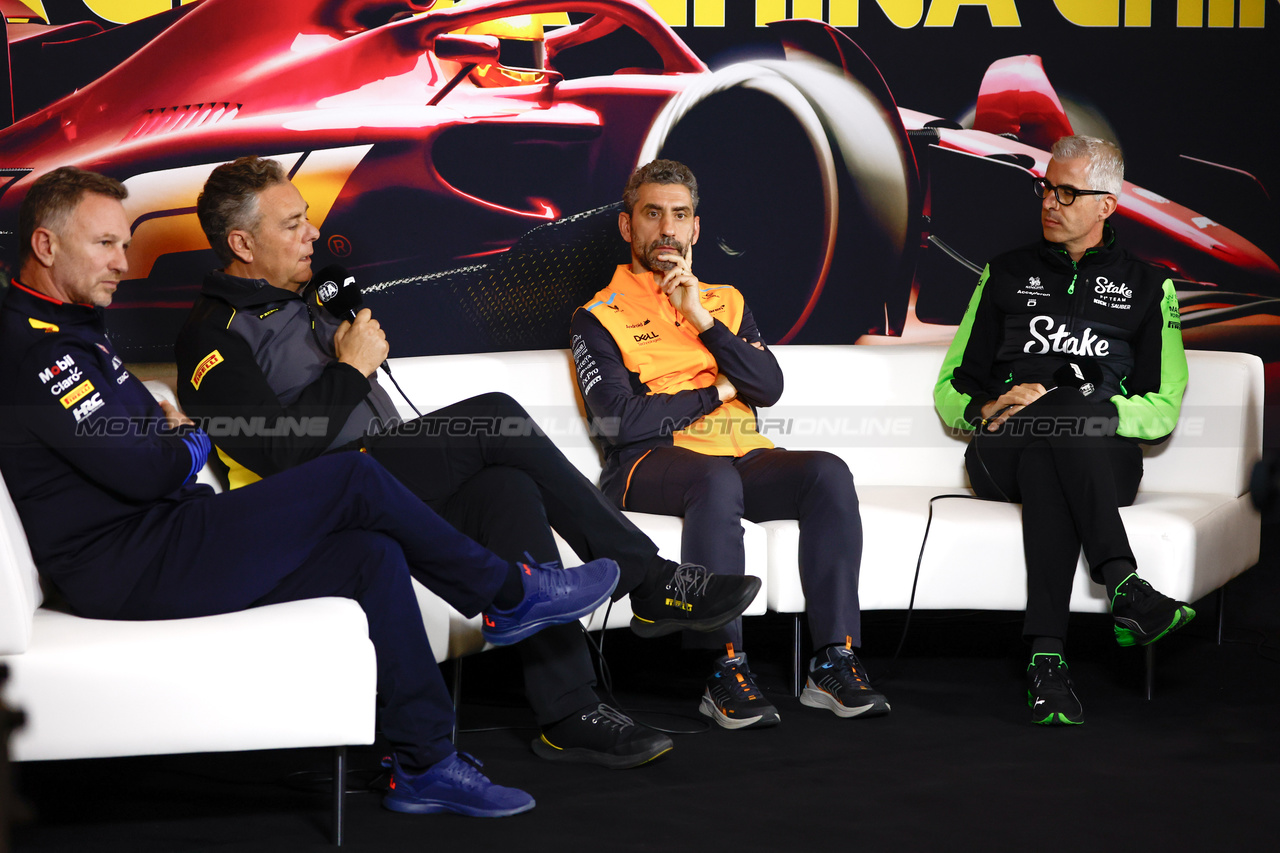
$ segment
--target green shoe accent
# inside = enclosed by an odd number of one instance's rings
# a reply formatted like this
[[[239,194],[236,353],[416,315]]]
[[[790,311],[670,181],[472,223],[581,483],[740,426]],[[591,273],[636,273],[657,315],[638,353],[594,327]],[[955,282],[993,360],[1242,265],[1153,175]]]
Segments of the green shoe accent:
[[[1123,594],[1119,591],[1129,579],[1137,577],[1137,572],[1130,572],[1116,587],[1116,591],[1110,601],[1111,610],[1114,611],[1116,600]],[[1121,645],[1126,645],[1125,643],[1121,643]]]
[[[1161,632],[1145,642],[1143,645],[1150,645],[1156,642],[1174,630],[1183,627],[1195,618],[1196,612],[1190,606],[1184,606],[1178,609],[1169,625]],[[1114,630],[1117,643],[1123,647],[1137,645],[1137,639],[1132,630],[1115,625]]]

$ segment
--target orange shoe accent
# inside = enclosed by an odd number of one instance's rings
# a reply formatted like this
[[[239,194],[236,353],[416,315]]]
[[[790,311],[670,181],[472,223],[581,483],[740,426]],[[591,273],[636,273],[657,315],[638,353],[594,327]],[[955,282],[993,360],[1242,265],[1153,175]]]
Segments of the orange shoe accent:
[[[846,638],[846,649],[850,651],[852,647],[851,642],[851,636],[847,635]]]
[[[734,647],[732,643],[726,643],[727,654],[730,658],[734,657],[735,653],[734,651]]]
[[[483,618],[484,622],[487,627],[495,627],[495,623],[487,614]]]
[[[531,576],[532,572],[530,567],[526,564],[520,564],[525,574]]]

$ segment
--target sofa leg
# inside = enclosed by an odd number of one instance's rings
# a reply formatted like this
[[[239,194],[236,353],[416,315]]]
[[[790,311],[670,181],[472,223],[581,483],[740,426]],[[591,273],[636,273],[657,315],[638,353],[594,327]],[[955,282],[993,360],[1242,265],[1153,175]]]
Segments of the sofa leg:
[[[1145,698],[1149,701],[1153,699],[1154,677],[1154,644],[1144,646],[1145,654],[1145,671],[1144,675],[1145,687]]]
[[[347,750],[346,746],[337,746],[334,751],[333,794],[333,837],[335,846],[342,846],[344,838],[346,761]]]
[[[1223,638],[1225,611],[1225,593],[1226,587],[1224,586],[1217,591],[1217,614],[1218,618],[1217,631],[1217,645],[1222,645]]]
[[[799,698],[803,681],[802,674],[801,641],[801,620],[798,614],[794,616],[793,633],[793,697]]]
[[[456,747],[458,739],[458,715],[460,706],[462,682],[462,658],[455,658],[453,662],[452,695],[454,715],[451,736],[451,740]]]

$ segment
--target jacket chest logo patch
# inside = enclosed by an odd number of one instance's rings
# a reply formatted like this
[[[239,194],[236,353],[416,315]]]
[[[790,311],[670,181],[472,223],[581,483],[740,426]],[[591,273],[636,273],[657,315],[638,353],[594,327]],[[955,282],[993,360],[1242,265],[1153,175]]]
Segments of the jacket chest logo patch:
[[[639,334],[634,334],[633,337],[636,343],[643,345],[660,339],[659,333],[655,331],[652,331]]]
[[[282,309],[278,308],[279,307],[270,309],[263,313],[258,315],[259,319],[264,319],[274,313]],[[330,284],[327,281],[326,284]]]
[[[1132,290],[1123,282],[1115,283],[1102,275],[1095,277],[1093,291],[1094,295],[1092,299],[1093,303],[1105,307],[1120,310],[1127,310],[1131,309]]]
[[[191,383],[194,389],[198,390],[203,379],[210,369],[223,362],[224,360],[219,351],[215,349],[200,362],[193,373],[191,379]]]

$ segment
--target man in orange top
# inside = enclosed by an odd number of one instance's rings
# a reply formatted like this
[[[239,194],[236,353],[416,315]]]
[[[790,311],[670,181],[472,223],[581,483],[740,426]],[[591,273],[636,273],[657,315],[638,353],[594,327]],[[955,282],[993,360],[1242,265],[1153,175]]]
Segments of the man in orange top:
[[[626,510],[683,516],[682,559],[698,562],[718,573],[744,573],[742,520],[799,519],[800,563],[815,651],[801,702],[847,717],[880,715],[890,711],[885,696],[873,689],[853,649],[860,644],[860,614],[857,590],[862,541],[858,502],[851,474],[842,459],[824,452],[793,452],[777,448],[757,430],[755,407],[771,405],[782,395],[783,377],[775,357],[765,346],[741,293],[729,285],[704,285],[692,272],[692,247],[699,235],[697,182],[689,168],[675,161],[657,160],[635,171],[625,188],[618,228],[631,246],[631,263],[618,267],[609,285],[573,315],[571,340],[580,390],[605,450],[601,490]],[[718,633],[685,636],[687,645],[713,644],[717,652],[700,711],[728,729],[776,725],[779,715],[756,686],[742,647],[740,619]]]

